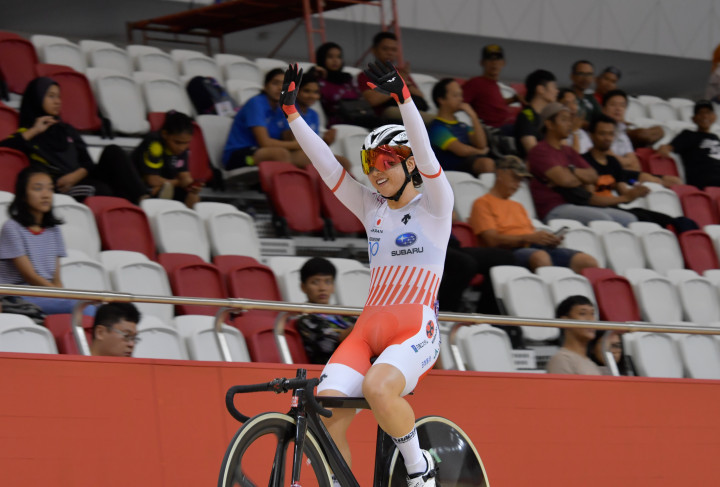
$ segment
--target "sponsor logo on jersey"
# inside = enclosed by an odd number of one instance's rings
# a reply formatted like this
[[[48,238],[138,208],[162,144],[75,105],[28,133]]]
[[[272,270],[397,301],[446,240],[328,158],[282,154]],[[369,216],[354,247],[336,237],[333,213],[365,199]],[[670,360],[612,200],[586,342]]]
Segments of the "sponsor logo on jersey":
[[[434,344],[436,336],[435,331],[435,325],[433,321],[429,320],[426,325],[426,334],[428,338],[432,338],[432,341]]]
[[[413,351],[417,353],[418,351],[428,344],[428,342],[427,340],[423,340],[423,341],[413,345],[411,345],[411,347],[413,350]]]
[[[411,218],[411,216],[410,214],[406,214],[402,217],[401,221],[404,225],[408,225],[407,224]]]
[[[423,368],[423,369],[432,363],[433,358],[429,356],[423,360],[421,364],[421,368]]]
[[[396,256],[409,255],[414,254],[423,253],[424,250],[423,247],[416,247],[408,249],[403,249],[395,251],[395,250],[391,251],[391,256],[395,257]]]
[[[376,242],[369,242],[369,252],[371,256],[376,256],[379,250],[379,242],[375,241]]]
[[[396,238],[395,242],[397,246],[402,247],[408,247],[414,244],[417,240],[417,235],[411,232],[407,232],[400,235]]]

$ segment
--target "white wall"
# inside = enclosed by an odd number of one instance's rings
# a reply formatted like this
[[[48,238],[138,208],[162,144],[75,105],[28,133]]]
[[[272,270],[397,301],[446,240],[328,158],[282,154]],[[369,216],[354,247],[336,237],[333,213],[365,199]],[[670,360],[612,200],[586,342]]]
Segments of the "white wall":
[[[397,0],[401,26],[431,31],[496,37],[502,39],[532,41],[562,45],[701,59],[709,59],[712,51],[720,42],[720,0]],[[379,9],[374,7],[357,6],[328,13],[328,17],[343,20],[377,24],[379,20]],[[385,0],[387,14],[391,1]]]

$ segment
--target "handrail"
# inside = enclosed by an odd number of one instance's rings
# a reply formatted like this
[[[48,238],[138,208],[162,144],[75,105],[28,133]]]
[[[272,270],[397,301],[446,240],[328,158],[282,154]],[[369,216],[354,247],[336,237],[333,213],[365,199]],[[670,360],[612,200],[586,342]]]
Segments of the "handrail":
[[[103,291],[89,291],[44,287],[13,285],[0,285],[0,294],[63,298],[99,302],[142,302],[163,304],[213,306],[221,308],[215,316],[215,330],[224,360],[230,360],[230,352],[224,337],[221,332],[221,326],[228,313],[252,310],[263,310],[281,312],[334,314],[356,316],[361,313],[362,308],[352,307],[266,301],[237,298],[229,299],[144,295]],[[438,321],[455,322],[450,334],[451,350],[460,356],[454,341],[459,327],[474,324],[490,324],[501,325],[596,329],[632,332],[647,332],[720,335],[720,328],[678,325],[664,325],[652,323],[595,321],[558,320],[461,313],[440,312],[438,316]],[[73,325],[81,328],[82,309],[74,315]],[[284,362],[291,363],[289,356],[282,356]],[[75,330],[73,334],[77,340],[78,334]],[[80,352],[85,352],[79,342]],[[79,321],[74,321],[76,314]]]

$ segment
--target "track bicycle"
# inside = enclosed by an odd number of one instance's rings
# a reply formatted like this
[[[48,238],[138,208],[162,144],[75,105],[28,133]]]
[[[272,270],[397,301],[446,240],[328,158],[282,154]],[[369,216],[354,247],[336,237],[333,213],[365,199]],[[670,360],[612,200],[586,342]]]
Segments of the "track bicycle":
[[[320,379],[307,379],[306,369],[297,369],[296,378],[278,378],[266,383],[234,386],[227,391],[225,400],[228,411],[234,418],[243,424],[232,439],[223,459],[217,487],[333,487],[333,474],[342,487],[360,487],[358,482],[337,448],[319,416],[330,417],[333,413],[325,408],[353,408],[370,409],[367,401],[361,397],[314,396],[313,391]],[[421,447],[429,451],[439,467],[435,482],[440,487],[490,487],[480,455],[467,435],[454,422],[439,416],[427,416],[417,420],[416,425]],[[388,435],[378,426],[376,446],[373,487],[406,487],[406,469],[398,450]],[[289,413],[265,412],[250,418],[241,413],[234,405],[235,394],[272,391],[278,394],[293,391]]]

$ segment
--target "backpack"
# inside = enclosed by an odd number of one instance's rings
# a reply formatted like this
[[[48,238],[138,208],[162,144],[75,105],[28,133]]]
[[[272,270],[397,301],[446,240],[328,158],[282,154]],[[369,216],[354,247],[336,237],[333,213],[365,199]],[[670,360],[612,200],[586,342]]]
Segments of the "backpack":
[[[212,114],[230,116],[234,116],[238,108],[237,104],[224,88],[219,84],[217,80],[211,77],[195,76],[187,83],[186,90],[198,114]]]
[[[18,296],[0,296],[0,303],[3,313],[9,313],[25,315],[34,321],[38,325],[44,326],[44,320],[46,315],[42,309],[37,305],[25,300]]]

